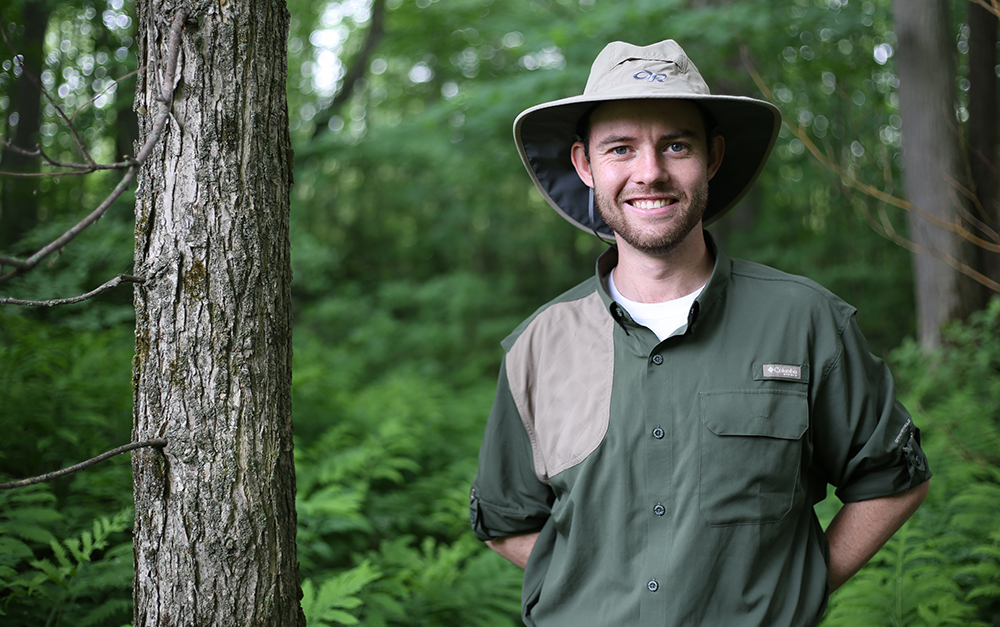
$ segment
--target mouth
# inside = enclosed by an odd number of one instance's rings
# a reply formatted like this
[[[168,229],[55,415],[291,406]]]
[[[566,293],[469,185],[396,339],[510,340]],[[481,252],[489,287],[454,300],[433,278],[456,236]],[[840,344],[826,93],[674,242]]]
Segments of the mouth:
[[[674,198],[662,198],[658,199],[637,199],[626,201],[628,204],[636,209],[646,211],[661,209],[675,204],[679,201]]]

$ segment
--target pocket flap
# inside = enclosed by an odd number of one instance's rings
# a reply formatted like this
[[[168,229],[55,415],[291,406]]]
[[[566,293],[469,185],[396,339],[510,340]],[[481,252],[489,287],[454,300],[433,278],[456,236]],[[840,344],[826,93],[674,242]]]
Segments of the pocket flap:
[[[786,439],[800,439],[808,427],[808,408],[807,393],[800,391],[772,390],[730,390],[699,393],[701,408],[701,418],[705,426],[717,436],[759,436]]]

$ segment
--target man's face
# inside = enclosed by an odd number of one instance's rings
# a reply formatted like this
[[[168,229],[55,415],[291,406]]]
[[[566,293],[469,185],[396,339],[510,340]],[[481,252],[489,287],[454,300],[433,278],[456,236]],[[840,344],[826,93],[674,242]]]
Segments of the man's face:
[[[616,233],[620,241],[643,253],[658,256],[666,255],[684,241],[700,223],[708,199],[708,182],[718,169],[724,148],[721,135],[706,139],[703,119],[697,105],[685,100],[611,101],[598,107],[591,116],[588,161],[581,141],[574,144],[572,152],[573,162],[583,182],[594,189],[596,205],[605,221]]]

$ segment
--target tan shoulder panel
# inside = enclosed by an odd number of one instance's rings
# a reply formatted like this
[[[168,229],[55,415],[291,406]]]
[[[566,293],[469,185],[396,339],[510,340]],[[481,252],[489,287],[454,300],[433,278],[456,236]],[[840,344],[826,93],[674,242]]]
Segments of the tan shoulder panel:
[[[608,428],[614,365],[613,322],[598,294],[592,293],[583,299],[554,305],[539,314],[527,327],[511,348],[506,359],[507,375],[513,397],[532,443],[535,471],[540,481],[548,483],[550,477],[579,463],[595,450],[605,437]]]

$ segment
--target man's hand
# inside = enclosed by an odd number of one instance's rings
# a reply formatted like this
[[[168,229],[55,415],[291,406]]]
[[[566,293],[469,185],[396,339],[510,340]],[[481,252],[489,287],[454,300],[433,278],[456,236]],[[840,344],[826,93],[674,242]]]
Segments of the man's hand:
[[[486,541],[487,546],[522,569],[526,567],[530,554],[539,534],[533,532],[532,534],[509,536],[490,541]]]
[[[925,482],[911,489],[891,496],[849,503],[844,505],[827,528],[826,534],[830,547],[830,566],[829,575],[831,592],[839,587],[864,566],[887,541],[918,508],[927,494],[930,482]]]

